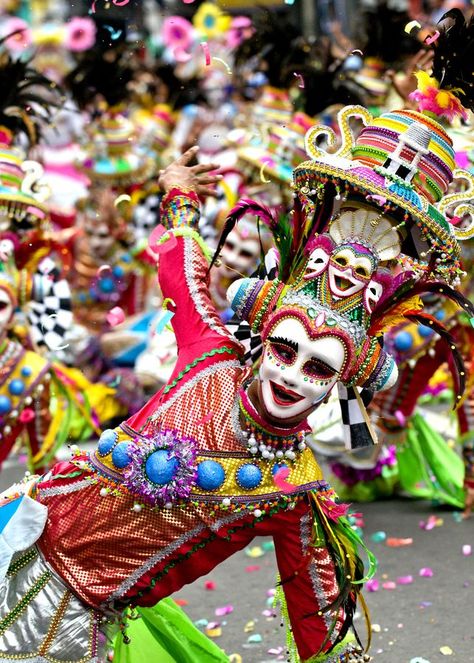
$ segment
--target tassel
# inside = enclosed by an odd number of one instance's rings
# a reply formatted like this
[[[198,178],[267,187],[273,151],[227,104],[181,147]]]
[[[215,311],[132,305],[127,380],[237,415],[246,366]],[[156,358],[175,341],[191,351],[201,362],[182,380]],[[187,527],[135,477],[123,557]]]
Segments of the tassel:
[[[286,481],[290,473],[290,469],[287,467],[281,467],[275,474],[273,477],[273,480],[278,489],[285,493],[290,493],[298,490],[298,486]]]

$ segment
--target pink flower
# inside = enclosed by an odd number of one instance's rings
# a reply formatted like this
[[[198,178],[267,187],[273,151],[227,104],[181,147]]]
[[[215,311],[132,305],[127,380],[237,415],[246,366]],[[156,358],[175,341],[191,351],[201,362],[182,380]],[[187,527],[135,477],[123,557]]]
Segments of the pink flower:
[[[95,44],[96,28],[94,21],[92,19],[85,17],[73,17],[66,25],[66,33],[65,46],[71,51],[76,52],[88,50]]]
[[[25,408],[21,413],[19,417],[20,422],[23,423],[28,423],[34,419],[35,415],[34,411],[30,408]]]
[[[252,34],[254,32],[251,21],[247,16],[237,16],[232,19],[230,28],[226,35],[226,46],[231,49],[237,48],[243,40],[249,38]]]
[[[27,22],[20,18],[13,17],[6,22],[2,30],[4,35],[11,35],[5,39],[5,44],[10,51],[17,52],[22,52],[32,44],[32,34],[29,26]]]
[[[193,44],[194,29],[191,23],[185,18],[178,16],[170,16],[164,20],[162,28],[162,39],[165,46],[171,49],[177,49],[183,52]]]

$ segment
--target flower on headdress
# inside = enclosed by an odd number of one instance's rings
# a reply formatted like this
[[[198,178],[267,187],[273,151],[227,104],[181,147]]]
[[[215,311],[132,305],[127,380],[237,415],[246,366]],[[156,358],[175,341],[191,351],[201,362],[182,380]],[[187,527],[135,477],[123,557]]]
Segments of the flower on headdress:
[[[31,30],[27,22],[20,18],[13,17],[8,20],[3,27],[2,32],[5,35],[10,35],[5,40],[5,45],[10,51],[17,52],[22,52],[32,44],[32,35]]]
[[[65,45],[68,50],[75,52],[84,51],[89,49],[95,44],[96,30],[95,22],[91,19],[86,17],[73,17],[66,25],[66,34]]]
[[[237,16],[232,19],[231,24],[226,36],[226,46],[231,49],[237,48],[243,40],[251,36],[253,32],[252,22],[247,16]]]
[[[467,119],[468,115],[455,93],[465,94],[458,87],[452,90],[440,89],[439,82],[424,71],[414,72],[418,82],[417,90],[410,94],[409,98],[417,102],[420,111],[426,111],[431,112],[441,117],[447,117],[451,122],[456,116],[460,115],[463,119]]]
[[[192,24],[185,18],[178,16],[170,16],[165,19],[162,26],[162,39],[165,46],[173,50],[185,51],[187,49],[191,46],[193,42],[194,30]]]
[[[228,15],[223,13],[220,9],[210,2],[204,2],[199,8],[193,19],[193,23],[196,29],[201,35],[207,39],[221,38],[231,25],[231,17]]]

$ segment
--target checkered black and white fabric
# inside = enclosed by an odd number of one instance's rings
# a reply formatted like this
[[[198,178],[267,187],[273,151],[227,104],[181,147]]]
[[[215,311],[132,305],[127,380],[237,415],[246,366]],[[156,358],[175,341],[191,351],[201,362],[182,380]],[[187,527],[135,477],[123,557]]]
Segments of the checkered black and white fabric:
[[[342,419],[342,424],[345,447],[349,450],[358,449],[376,444],[377,438],[370,421],[366,408],[370,403],[373,397],[373,392],[366,389],[359,390],[355,387],[347,387],[338,382],[338,392],[341,409]]]
[[[236,338],[245,347],[244,362],[247,365],[253,365],[261,356],[263,346],[260,335],[253,332],[252,331],[247,321],[242,321],[234,315],[226,324],[226,326]],[[276,277],[278,269],[278,254],[274,249],[270,249],[265,256],[265,273],[263,278],[273,281]]]
[[[45,347],[53,352],[64,344],[64,339],[73,322],[73,316],[71,308],[71,292],[68,282],[60,277],[60,271],[51,258],[45,257],[38,266],[37,271],[33,277],[33,298],[29,304],[27,314],[32,342],[39,347]]]
[[[136,242],[148,239],[152,231],[160,223],[160,207],[161,197],[156,194],[151,194],[141,198],[135,206],[132,215],[132,224],[134,236]]]

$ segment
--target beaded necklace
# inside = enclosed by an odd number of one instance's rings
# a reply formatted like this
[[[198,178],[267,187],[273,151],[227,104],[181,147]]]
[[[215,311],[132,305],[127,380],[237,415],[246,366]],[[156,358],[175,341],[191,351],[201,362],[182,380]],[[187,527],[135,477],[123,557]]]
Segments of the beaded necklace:
[[[298,452],[302,452],[306,447],[305,439],[307,428],[306,421],[291,428],[281,428],[273,426],[262,418],[249,398],[246,389],[242,387],[239,391],[239,410],[246,423],[246,430],[242,431],[246,441],[248,452],[253,456],[259,456],[266,460],[271,461],[284,458],[290,461],[295,461]]]

